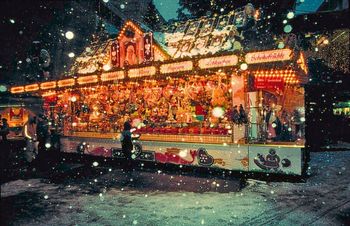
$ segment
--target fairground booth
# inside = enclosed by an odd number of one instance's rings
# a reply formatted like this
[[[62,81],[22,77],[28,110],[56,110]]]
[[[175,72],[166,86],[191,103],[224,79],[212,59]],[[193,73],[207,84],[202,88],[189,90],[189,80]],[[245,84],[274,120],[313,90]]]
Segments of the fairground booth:
[[[117,158],[124,158],[120,148],[119,136],[125,121],[130,120],[141,136],[142,152],[134,158],[143,161],[150,161],[202,167],[213,167],[231,170],[270,172],[301,175],[304,164],[304,84],[308,81],[305,60],[302,52],[295,47],[291,36],[287,35],[288,42],[278,42],[278,38],[259,33],[259,12],[250,4],[225,15],[217,15],[171,24],[159,32],[154,32],[142,24],[126,20],[117,38],[89,45],[81,55],[77,57],[66,78],[59,80],[12,87],[11,92],[16,93],[30,92],[41,95],[45,100],[44,108],[52,123],[62,129],[61,150],[66,152]]]

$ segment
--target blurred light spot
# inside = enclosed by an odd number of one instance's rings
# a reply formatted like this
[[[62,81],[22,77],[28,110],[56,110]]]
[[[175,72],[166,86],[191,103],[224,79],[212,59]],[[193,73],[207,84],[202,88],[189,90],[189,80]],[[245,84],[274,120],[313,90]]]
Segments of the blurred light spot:
[[[295,18],[294,17],[294,12],[288,12],[287,17],[289,19]]]
[[[223,108],[219,107],[215,107],[212,111],[213,116],[219,118],[223,116],[224,115],[224,111]]]
[[[65,37],[70,40],[74,38],[74,33],[70,31],[68,31],[65,33]]]
[[[240,69],[243,70],[247,70],[248,66],[248,64],[244,63],[243,62],[240,66]]]
[[[279,42],[278,44],[278,48],[281,49],[282,49],[286,46],[285,45],[283,42]]]
[[[286,33],[290,33],[292,30],[292,26],[290,25],[286,25],[284,28],[284,32]]]
[[[71,52],[67,55],[71,58],[72,58],[76,55],[72,52]]]
[[[111,68],[112,67],[108,64],[105,64],[103,67],[104,72],[105,71],[109,71]]]

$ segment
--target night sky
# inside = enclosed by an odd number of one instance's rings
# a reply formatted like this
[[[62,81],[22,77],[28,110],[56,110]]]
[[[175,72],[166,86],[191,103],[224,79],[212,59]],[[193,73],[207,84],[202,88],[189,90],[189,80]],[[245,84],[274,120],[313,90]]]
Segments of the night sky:
[[[55,13],[62,13],[64,9],[66,1],[52,0],[38,1],[40,0],[1,0],[0,3],[1,16],[0,31],[0,43],[1,47],[0,56],[0,81],[5,81],[5,73],[14,71],[19,60],[20,61],[24,62],[32,42],[36,40],[39,36],[39,33],[52,21],[55,16]],[[166,20],[167,20],[177,17],[178,0],[155,0],[154,3]]]
[[[0,35],[0,43],[1,47],[0,56],[0,64],[1,70],[0,79],[4,76],[4,72],[8,70],[12,71],[18,61],[20,60],[24,61],[26,57],[26,53],[31,44],[38,36],[40,32],[45,26],[51,22],[54,17],[54,12],[58,13],[64,9],[64,1],[53,1],[49,0],[45,1],[17,0],[2,0],[0,3],[1,14]]]

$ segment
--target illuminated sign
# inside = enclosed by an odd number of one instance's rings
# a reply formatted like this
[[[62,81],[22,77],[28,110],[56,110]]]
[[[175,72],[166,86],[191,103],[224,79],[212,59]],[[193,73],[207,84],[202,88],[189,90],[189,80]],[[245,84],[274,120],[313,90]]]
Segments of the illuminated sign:
[[[254,87],[257,89],[276,89],[283,90],[284,88],[284,81],[282,77],[256,77],[254,81]]]
[[[117,71],[115,72],[111,72],[102,74],[101,77],[101,81],[106,81],[119,80],[124,78],[124,71]]]
[[[98,82],[98,78],[97,75],[93,75],[89,76],[79,77],[77,80],[78,84],[81,84],[79,85],[83,84],[94,83]]]
[[[39,89],[39,85],[37,84],[30,84],[32,85],[27,85],[25,86],[25,90],[26,92],[35,91]]]
[[[160,71],[162,74],[173,73],[185,71],[189,71],[193,69],[193,62],[191,61],[182,61],[184,62],[172,63],[162,65],[161,64]]]
[[[202,69],[214,68],[219,67],[232,66],[236,65],[238,62],[238,57],[234,55],[229,55],[231,56],[212,57],[210,58],[200,59],[198,62],[199,67]]]
[[[11,93],[21,93],[25,91],[24,86],[19,86],[17,87],[13,87],[10,89]]]
[[[290,60],[292,51],[289,49],[282,49],[278,50],[275,50],[258,52],[248,53],[246,54],[245,59],[246,63],[250,64],[263,63],[270,62],[281,61]]]
[[[129,79],[130,78],[136,78],[140,77],[151,76],[156,74],[156,68],[154,66],[151,66],[147,67],[131,69],[128,72]]]
[[[57,83],[58,87],[61,87],[59,88],[64,87],[71,86],[75,85],[75,80],[73,78],[69,79],[59,80]]]
[[[54,81],[50,82],[45,82],[40,84],[40,88],[44,90],[45,89],[49,89],[56,88],[56,82]]]

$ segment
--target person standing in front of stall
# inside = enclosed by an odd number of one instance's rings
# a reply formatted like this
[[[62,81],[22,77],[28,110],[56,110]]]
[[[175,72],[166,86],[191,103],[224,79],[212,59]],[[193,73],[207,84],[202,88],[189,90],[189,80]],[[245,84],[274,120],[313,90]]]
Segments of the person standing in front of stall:
[[[6,169],[8,165],[9,161],[8,161],[10,154],[10,147],[9,143],[7,139],[7,135],[8,135],[10,131],[9,129],[9,125],[6,118],[2,118],[1,122],[2,122],[1,126],[0,127],[0,134],[2,139],[0,140],[1,162],[0,160],[1,168],[2,169]],[[0,117],[1,119],[1,114]]]
[[[37,120],[35,116],[34,117],[29,119],[24,126],[24,135],[26,139],[26,146],[25,159],[26,159],[28,163],[30,163],[36,158],[37,152],[37,133],[36,135],[37,126],[36,122]]]
[[[126,159],[125,166],[125,170],[132,170],[131,153],[133,149],[132,139],[131,134],[131,125],[127,120],[124,124],[124,128],[121,134],[121,138],[120,139],[122,147],[122,151]]]
[[[2,123],[0,131],[0,134],[2,138],[2,142],[7,142],[7,136],[9,133],[9,125],[6,118],[2,118]]]
[[[40,114],[37,121],[36,131],[38,144],[38,159],[43,160],[45,159],[46,147],[46,143],[49,137],[49,133],[48,122],[45,116],[41,114]],[[43,163],[47,163],[47,161],[42,161]]]

